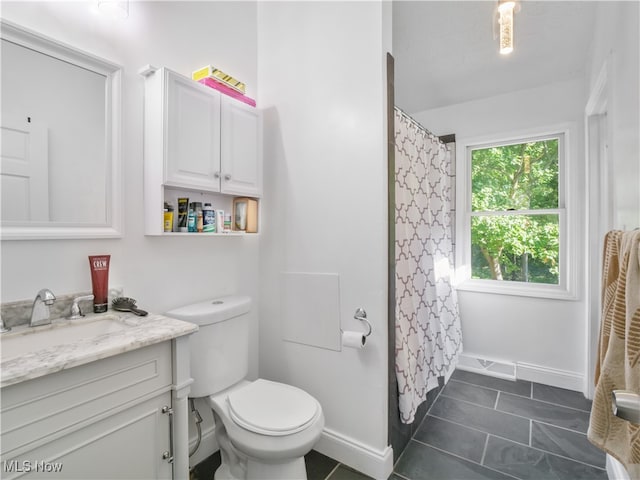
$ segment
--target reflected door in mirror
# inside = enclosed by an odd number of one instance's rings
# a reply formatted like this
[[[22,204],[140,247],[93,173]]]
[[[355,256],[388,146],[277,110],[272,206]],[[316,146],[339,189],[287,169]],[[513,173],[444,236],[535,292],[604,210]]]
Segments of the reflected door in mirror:
[[[11,115],[3,114],[1,118],[0,157],[0,187],[3,222],[49,222],[49,207],[47,130],[45,126],[32,124],[28,118],[17,118]]]

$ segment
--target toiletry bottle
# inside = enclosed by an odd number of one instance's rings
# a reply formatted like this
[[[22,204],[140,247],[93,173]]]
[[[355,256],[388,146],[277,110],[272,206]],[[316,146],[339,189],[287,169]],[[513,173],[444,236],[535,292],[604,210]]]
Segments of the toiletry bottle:
[[[235,226],[234,230],[241,231],[246,231],[247,208],[248,204],[246,199],[242,198],[234,200],[235,220]]]
[[[202,232],[203,230],[203,216],[202,203],[200,202],[195,202],[196,222],[196,231],[198,232]]]
[[[164,232],[172,232],[173,230],[173,206],[168,203],[169,202],[164,202]]]
[[[212,207],[210,203],[205,203],[203,210],[203,231],[205,232],[212,233],[216,232],[216,222],[215,211]]]
[[[190,203],[189,208],[187,220],[187,226],[188,232],[196,232],[197,230],[197,220],[194,202]]]
[[[224,211],[222,210],[217,210],[215,211],[216,217],[216,228],[217,232],[223,232],[224,230]]]
[[[180,197],[182,198],[178,198],[178,231],[183,232],[188,232],[188,217],[189,203],[189,199],[185,197]]]
[[[94,305],[94,313],[105,313],[108,309],[108,289],[109,277],[110,255],[94,255],[88,257],[90,265],[92,284],[92,289],[94,297],[93,301]]]
[[[230,213],[225,213],[224,218],[224,231],[227,232],[231,232],[232,228],[232,224],[231,215]]]

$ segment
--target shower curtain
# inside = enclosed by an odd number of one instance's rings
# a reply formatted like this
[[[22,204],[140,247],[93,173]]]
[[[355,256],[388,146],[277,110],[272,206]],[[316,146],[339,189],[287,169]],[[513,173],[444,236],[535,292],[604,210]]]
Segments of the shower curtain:
[[[438,386],[438,377],[444,377],[446,382],[452,373],[462,349],[462,339],[456,291],[452,288],[451,277],[453,270],[452,225],[451,213],[452,195],[451,159],[446,146],[436,137],[396,107],[395,115],[396,263],[396,281],[395,368],[398,385],[400,418],[403,423],[413,423],[418,406],[426,399],[428,391]]]

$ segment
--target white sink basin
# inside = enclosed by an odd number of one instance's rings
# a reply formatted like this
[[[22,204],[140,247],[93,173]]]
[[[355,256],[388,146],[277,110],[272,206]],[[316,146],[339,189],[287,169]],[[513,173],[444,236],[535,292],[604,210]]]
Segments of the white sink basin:
[[[18,331],[2,334],[0,338],[0,358],[2,362],[27,354],[83,340],[87,340],[101,335],[119,332],[131,327],[114,316],[107,316],[94,319],[72,320],[74,321],[61,320],[47,326],[28,328]]]

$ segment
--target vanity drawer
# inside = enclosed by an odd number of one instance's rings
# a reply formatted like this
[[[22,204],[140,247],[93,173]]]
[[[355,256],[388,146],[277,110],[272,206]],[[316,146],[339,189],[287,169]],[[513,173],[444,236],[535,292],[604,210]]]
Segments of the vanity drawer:
[[[0,413],[2,420],[1,444],[3,457],[10,454],[18,454],[28,445],[30,449],[38,444],[52,441],[61,436],[129,407],[137,402],[171,389],[172,380],[171,359],[171,341],[162,343],[108,358],[7,387],[2,389]]]

